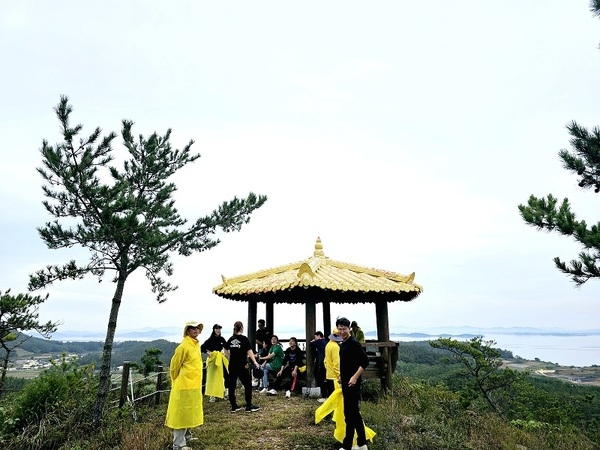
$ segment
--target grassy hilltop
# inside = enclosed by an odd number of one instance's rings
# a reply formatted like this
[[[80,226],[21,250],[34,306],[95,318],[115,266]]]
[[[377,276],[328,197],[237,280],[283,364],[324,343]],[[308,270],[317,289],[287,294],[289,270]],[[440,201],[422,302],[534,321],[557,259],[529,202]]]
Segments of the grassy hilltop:
[[[369,380],[364,384],[361,408],[365,423],[378,433],[369,448],[373,450],[460,450],[520,449],[591,450],[600,448],[600,387],[571,380],[568,376],[558,379],[549,377],[553,369],[556,376],[562,376],[562,370],[582,370],[597,376],[599,368],[562,368],[550,363],[515,359],[510,352],[503,352],[504,362],[522,370],[530,370],[531,374],[524,382],[498,399],[506,407],[503,414],[492,413],[467,387],[459,365],[441,363],[444,351],[432,348],[425,342],[400,343],[400,360],[394,377],[393,390],[389,395],[381,395],[377,381]],[[159,405],[136,403],[135,409],[127,405],[121,410],[111,406],[99,431],[88,428],[87,410],[94,397],[95,376],[74,364],[65,364],[52,374],[27,383],[22,393],[13,393],[3,398],[0,407],[0,448],[15,449],[105,450],[112,449],[130,449],[169,450],[172,437],[170,430],[163,426],[168,394],[163,394]],[[334,424],[330,421],[314,424],[314,411],[320,405],[316,400],[297,395],[287,400],[283,395],[267,396],[254,393],[253,402],[262,408],[258,413],[230,413],[228,401],[204,402],[205,423],[193,432],[200,439],[189,444],[195,450],[224,449],[308,449],[337,450],[341,446],[333,437]],[[133,347],[141,355],[144,351],[139,343],[123,345],[129,359],[135,361]],[[144,387],[136,387],[136,399],[153,386],[151,381]],[[167,361],[171,358],[165,347],[162,360]],[[238,389],[238,401],[243,403],[243,391]],[[145,348],[154,347],[149,341]],[[124,359],[114,355],[117,361]]]

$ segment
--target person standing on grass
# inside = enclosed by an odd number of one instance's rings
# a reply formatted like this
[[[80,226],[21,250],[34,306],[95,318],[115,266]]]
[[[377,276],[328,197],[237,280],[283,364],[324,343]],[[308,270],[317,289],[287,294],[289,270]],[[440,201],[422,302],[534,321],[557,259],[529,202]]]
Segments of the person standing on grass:
[[[321,392],[322,397],[318,401],[322,403],[333,393],[337,386],[338,380],[340,373],[340,360],[339,356],[340,352],[340,346],[339,344],[342,340],[338,333],[337,328],[334,328],[328,338],[329,340],[325,347],[325,357],[324,361],[325,371],[325,381],[324,385],[325,389]]]
[[[266,327],[266,323],[264,319],[261,319],[257,321],[258,328],[256,332],[255,342],[257,346],[257,351],[259,351],[263,348],[263,344],[266,343],[267,351],[270,346],[272,331]]]
[[[191,436],[190,428],[198,427],[203,424],[203,399],[202,390],[203,364],[198,337],[204,325],[196,321],[188,321],[185,325],[183,332],[183,340],[176,349],[170,363],[171,391],[165,421],[165,425],[173,430],[173,450],[192,450],[187,445],[187,441],[198,439]]]
[[[209,402],[214,402],[216,397],[220,398],[227,397],[229,376],[227,371],[228,363],[222,352],[226,343],[226,341],[221,333],[222,326],[216,323],[213,327],[210,337],[201,345],[201,351],[207,354],[206,367],[206,380],[205,395],[209,395]]]
[[[314,370],[316,383],[320,390],[321,398],[326,397],[325,392],[326,392],[325,381],[326,375],[324,363],[325,355],[325,349],[328,342],[321,331],[316,331],[313,339],[309,343],[309,347],[313,350],[314,360]]]
[[[346,431],[341,450],[367,450],[365,426],[359,408],[360,390],[362,379],[361,375],[367,367],[369,363],[368,358],[362,346],[350,333],[350,322],[346,317],[341,317],[336,320],[336,326],[342,341],[340,348],[340,372],[339,381],[342,391]],[[353,448],[354,435],[356,431],[356,440],[357,446]]]
[[[238,377],[245,390],[246,412],[255,412],[261,408],[252,404],[252,390],[250,373],[248,365],[248,359],[250,359],[256,368],[260,367],[254,356],[253,348],[248,338],[243,335],[243,323],[237,320],[234,325],[233,334],[226,343],[224,348],[229,359],[229,399],[231,407],[231,412],[234,413],[242,409],[237,403],[235,393]]]
[[[267,356],[271,343],[271,338],[272,332],[266,327],[266,323],[264,319],[259,319],[257,323],[258,327],[255,334],[255,341],[257,348],[257,352],[258,356]],[[254,373],[252,376],[252,387],[260,387],[262,384],[262,379],[255,378]],[[261,353],[264,352],[264,355]]]

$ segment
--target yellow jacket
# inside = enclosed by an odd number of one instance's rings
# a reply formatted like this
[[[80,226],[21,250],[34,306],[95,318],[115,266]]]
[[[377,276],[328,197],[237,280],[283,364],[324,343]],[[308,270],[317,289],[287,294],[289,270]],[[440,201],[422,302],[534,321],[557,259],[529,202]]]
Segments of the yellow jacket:
[[[166,416],[165,425],[173,429],[181,429],[197,427],[203,423],[202,380],[203,361],[201,355],[199,341],[186,335],[182,342],[176,349],[170,364],[170,375],[172,384]]]
[[[229,362],[220,351],[212,351],[210,355],[206,360],[207,376],[205,391],[205,396],[211,396],[220,398],[224,398],[224,368],[228,369]]]
[[[337,380],[340,373],[340,359],[339,355],[340,351],[340,347],[338,343],[330,339],[325,348],[325,356],[324,363],[326,370],[326,380]]]

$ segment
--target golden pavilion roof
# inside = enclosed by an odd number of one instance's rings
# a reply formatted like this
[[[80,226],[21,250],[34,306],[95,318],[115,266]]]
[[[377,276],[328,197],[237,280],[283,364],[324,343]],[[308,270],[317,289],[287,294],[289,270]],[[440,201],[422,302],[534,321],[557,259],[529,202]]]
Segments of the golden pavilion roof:
[[[331,259],[325,256],[320,238],[318,237],[313,256],[305,260],[231,278],[222,277],[222,284],[213,288],[213,293],[225,298],[241,301],[256,300],[263,302],[284,303],[305,303],[308,296],[317,302],[326,301],[334,303],[354,303],[375,302],[381,300],[388,302],[397,301],[410,301],[419,295],[424,289],[414,282],[415,273],[404,275],[388,271],[360,266]]]

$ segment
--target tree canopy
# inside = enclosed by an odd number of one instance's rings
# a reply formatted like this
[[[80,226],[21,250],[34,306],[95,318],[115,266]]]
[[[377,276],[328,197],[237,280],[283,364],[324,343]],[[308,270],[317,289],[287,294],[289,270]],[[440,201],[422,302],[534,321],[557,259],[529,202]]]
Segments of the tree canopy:
[[[168,293],[178,288],[165,280],[174,272],[169,256],[174,252],[184,256],[213,248],[220,242],[215,232],[239,231],[250,219],[251,213],[265,203],[267,197],[250,192],[245,199],[236,197],[223,203],[210,213],[190,223],[178,213],[173,196],[177,186],[168,179],[188,164],[196,161],[201,155],[191,153],[192,140],[181,150],[172,148],[170,141],[171,129],[161,136],[155,132],[147,138],[142,135],[134,138],[132,121],[123,119],[121,135],[126,153],[118,157],[124,160],[122,169],[113,166],[114,157],[113,142],[117,134],[112,132],[102,137],[101,128],[96,128],[89,136],[76,139],[83,130],[83,125],[71,125],[72,108],[67,97],[63,95],[54,110],[60,122],[63,141],[53,146],[44,139],[41,150],[43,167],[37,169],[43,180],[44,208],[54,219],[38,229],[40,237],[50,249],[81,247],[89,250],[90,258],[81,264],[73,260],[61,265],[49,265],[30,276],[29,289],[41,289],[59,280],[80,279],[89,274],[103,279],[107,271],[112,274],[112,280],[116,285],[112,299],[103,354],[98,396],[93,417],[96,421],[100,418],[110,383],[111,355],[119,308],[123,297],[125,282],[132,273],[139,269],[144,271],[158,302],[164,302]]]
[[[0,290],[0,346],[4,351],[4,355],[0,372],[0,395],[3,388],[11,352],[22,344],[30,337],[21,333],[35,330],[44,338],[50,338],[52,333],[55,332],[59,323],[50,321],[43,323],[39,321],[39,305],[45,301],[48,297],[34,296],[27,294],[10,295],[10,289],[3,293]]]
[[[571,205],[567,197],[561,201],[549,193],[547,197],[530,196],[526,205],[522,204],[518,206],[521,216],[526,223],[540,230],[557,233],[571,237],[582,246],[582,250],[579,254],[577,259],[572,259],[568,264],[559,257],[554,257],[554,263],[559,270],[571,278],[576,285],[580,286],[591,279],[600,277],[600,222],[588,225],[585,220],[578,220],[575,213],[571,211]],[[578,186],[584,190],[593,189],[594,193],[600,193],[600,127],[595,127],[589,130],[572,120],[566,127],[571,137],[570,140],[571,150],[561,149],[558,154],[564,168],[576,176],[578,181]],[[590,0],[590,9],[594,16],[600,16],[600,0]]]
[[[481,395],[490,408],[501,415],[502,410],[496,398],[495,394],[508,388],[523,376],[511,368],[502,368],[503,362],[497,349],[493,347],[496,343],[492,340],[485,341],[479,336],[464,342],[449,338],[441,338],[429,342],[432,347],[449,351],[455,361],[461,364],[468,380],[468,385],[473,395]]]

